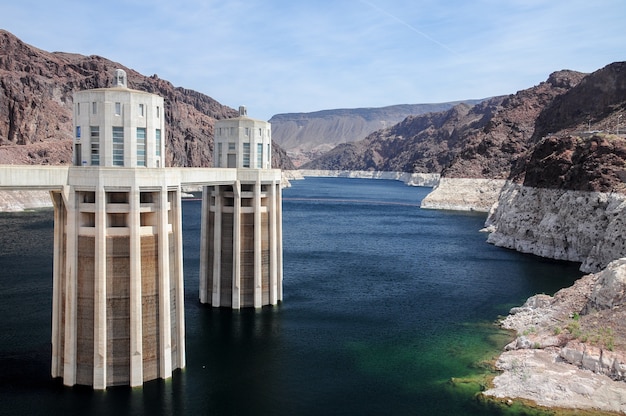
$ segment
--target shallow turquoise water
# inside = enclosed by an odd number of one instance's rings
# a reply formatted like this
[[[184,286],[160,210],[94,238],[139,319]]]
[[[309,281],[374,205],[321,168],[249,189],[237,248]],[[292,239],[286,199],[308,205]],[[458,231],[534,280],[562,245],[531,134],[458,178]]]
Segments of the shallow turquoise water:
[[[214,309],[198,304],[199,200],[183,203],[187,345],[187,368],[176,372],[171,380],[150,382],[140,389],[118,388],[96,393],[87,388],[67,388],[49,377],[50,349],[52,238],[52,211],[0,215],[0,314],[0,414],[118,414],[302,415],[471,415],[502,414],[481,406],[473,398],[477,388],[451,384],[450,379],[472,377],[486,372],[479,362],[495,356],[507,340],[492,322],[534,293],[552,293],[580,276],[576,265],[539,259],[485,244],[486,235],[479,232],[486,218],[482,214],[420,210],[419,202],[429,189],[407,187],[395,181],[309,178],[284,191],[284,302],[276,307],[237,311]]]

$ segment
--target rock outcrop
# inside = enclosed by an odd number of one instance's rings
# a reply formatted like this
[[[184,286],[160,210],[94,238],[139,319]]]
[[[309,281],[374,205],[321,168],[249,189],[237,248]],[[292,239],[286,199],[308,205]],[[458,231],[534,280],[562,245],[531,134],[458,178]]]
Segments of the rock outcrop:
[[[560,290],[554,296],[538,295],[529,298],[523,306],[512,309],[510,313],[502,322],[502,326],[515,331],[518,337],[508,345],[495,365],[503,372],[494,379],[492,388],[486,390],[485,395],[500,398],[522,398],[534,401],[543,406],[591,409],[626,413],[626,259],[619,259],[612,262],[601,272],[582,277],[571,287]]]
[[[486,224],[487,230],[491,232],[487,241],[497,246],[514,249],[521,252],[534,254],[539,256],[582,263],[581,270],[588,272],[595,272],[607,266],[611,261],[626,255],[626,220],[626,194],[614,193],[537,188],[508,182],[501,192],[498,202],[488,217]]]
[[[421,208],[428,209],[436,209],[466,211],[489,212],[498,199],[500,192],[506,181],[497,179],[444,178],[441,178],[439,182],[427,196],[421,201]]]

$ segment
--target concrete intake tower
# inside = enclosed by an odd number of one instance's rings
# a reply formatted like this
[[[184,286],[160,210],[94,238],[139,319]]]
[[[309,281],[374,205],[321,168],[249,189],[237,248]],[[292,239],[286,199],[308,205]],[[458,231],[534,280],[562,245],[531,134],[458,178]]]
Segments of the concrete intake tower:
[[[141,386],[145,381],[171,377],[174,370],[186,367],[185,338],[181,196],[181,185],[192,185],[203,189],[199,301],[216,307],[243,308],[277,304],[282,298],[282,254],[281,171],[271,168],[271,129],[269,123],[248,118],[243,106],[238,118],[218,121],[215,126],[215,168],[165,168],[165,121],[164,100],[159,96],[127,88],[126,72],[117,69],[112,87],[76,92],[74,96],[74,166],[36,166],[0,165],[0,190],[49,190],[54,206],[54,238],[51,376],[62,378],[65,385],[90,385],[96,390],[118,385]]]

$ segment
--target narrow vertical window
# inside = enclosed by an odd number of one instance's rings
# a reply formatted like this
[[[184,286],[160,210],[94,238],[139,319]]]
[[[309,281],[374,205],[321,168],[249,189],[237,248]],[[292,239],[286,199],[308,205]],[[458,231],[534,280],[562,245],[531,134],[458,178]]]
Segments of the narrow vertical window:
[[[140,117],[144,117],[144,104],[139,104],[139,109],[138,107],[139,115]]]
[[[115,115],[121,115],[121,104],[120,102],[116,102],[115,105]]]
[[[113,127],[113,155],[112,153],[113,159],[113,166],[124,166],[124,132],[123,127]]]
[[[250,166],[250,143],[243,143],[243,159],[242,163],[244,168],[249,168]]]
[[[161,156],[161,131],[160,129],[156,129],[155,134],[155,139],[156,153],[155,151],[156,156]]]
[[[217,156],[215,162],[215,167],[221,167],[222,150],[223,146],[221,142],[219,144],[218,142],[218,147]]]
[[[137,128],[137,166],[146,166],[146,128]]]
[[[262,169],[263,167],[263,145],[262,143],[258,143],[257,145],[257,149],[256,162],[257,166],[255,166],[259,169]]]
[[[160,118],[160,108],[158,105],[156,108],[156,118]]]
[[[81,137],[81,126],[76,126],[76,138],[80,139]]]
[[[77,103],[76,107],[77,115],[80,115],[80,103]]]
[[[100,139],[99,130],[99,126],[90,126],[90,135],[91,157],[91,166],[100,166],[99,151],[99,137]]]
[[[92,114],[97,114],[97,102],[92,102]]]

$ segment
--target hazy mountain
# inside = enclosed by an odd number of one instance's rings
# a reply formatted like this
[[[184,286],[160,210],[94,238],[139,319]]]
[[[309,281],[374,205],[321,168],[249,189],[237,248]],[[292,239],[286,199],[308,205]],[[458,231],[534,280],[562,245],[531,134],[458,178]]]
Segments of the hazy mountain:
[[[272,137],[281,147],[285,149],[297,165],[304,163],[330,150],[339,144],[353,142],[364,138],[372,132],[389,127],[403,120],[408,116],[448,110],[462,101],[432,104],[412,104],[396,105],[378,108],[334,109],[308,113],[291,113],[274,115],[270,120],[272,124]],[[466,100],[462,102],[472,105],[482,100]]]

